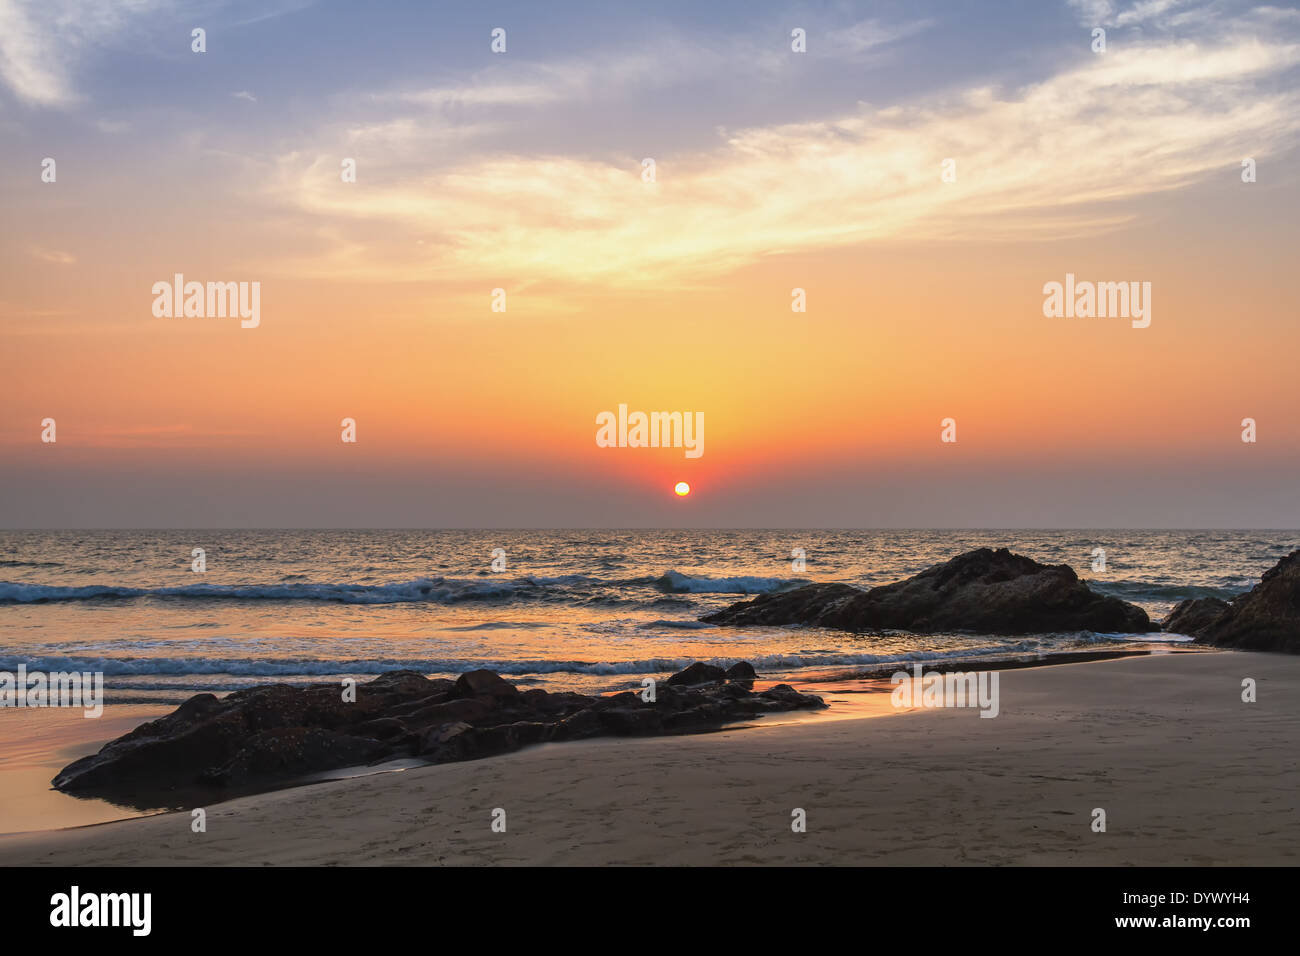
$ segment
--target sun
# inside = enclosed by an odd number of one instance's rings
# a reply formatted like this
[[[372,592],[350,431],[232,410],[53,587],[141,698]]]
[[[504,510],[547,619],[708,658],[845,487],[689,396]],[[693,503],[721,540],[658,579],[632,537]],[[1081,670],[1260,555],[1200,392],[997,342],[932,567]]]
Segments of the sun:
[[[679,481],[675,486],[674,490],[677,496],[685,496],[689,494],[691,490],[690,485],[684,481]]]

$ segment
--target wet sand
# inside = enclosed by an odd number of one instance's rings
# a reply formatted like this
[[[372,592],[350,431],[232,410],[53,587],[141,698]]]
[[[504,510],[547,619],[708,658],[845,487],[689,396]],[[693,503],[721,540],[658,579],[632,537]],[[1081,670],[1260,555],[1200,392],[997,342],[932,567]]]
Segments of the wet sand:
[[[80,799],[51,789],[50,781],[63,767],[81,757],[99,750],[106,742],[127,733],[140,724],[172,712],[174,706],[158,704],[124,704],[108,707],[100,718],[87,719],[80,709],[40,708],[0,708],[0,834],[86,825],[141,815],[138,810],[116,806],[105,801]]]

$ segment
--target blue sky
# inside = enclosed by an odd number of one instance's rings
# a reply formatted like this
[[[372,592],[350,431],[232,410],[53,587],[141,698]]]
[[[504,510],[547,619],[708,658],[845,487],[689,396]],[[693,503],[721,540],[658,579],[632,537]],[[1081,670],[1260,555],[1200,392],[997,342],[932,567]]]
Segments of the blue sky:
[[[488,144],[596,153],[652,147],[662,152],[711,144],[718,128],[805,121],[852,112],[860,103],[878,106],[903,103],[975,82],[1014,85],[1035,81],[1089,55],[1087,22],[1116,20],[1066,3],[1004,2],[777,4],[767,3],[546,4],[524,3],[154,3],[86,4],[55,0],[36,4],[5,0],[0,6],[0,76],[5,82],[3,120],[8,128],[71,139],[95,129],[153,131],[230,124],[227,136],[243,145],[309,134],[323,120],[412,114],[411,105],[374,99],[427,89],[462,90],[485,85],[556,84],[568,94],[558,101],[496,109],[506,128],[485,139]],[[1109,26],[1112,44],[1141,41],[1164,32],[1159,19]],[[441,121],[470,122],[473,106],[451,99],[436,111]],[[790,30],[797,25],[808,31],[809,55],[787,56]],[[508,30],[508,55],[487,56],[490,29],[498,25]],[[208,31],[208,52],[199,58],[189,51],[189,31],[197,25]]]

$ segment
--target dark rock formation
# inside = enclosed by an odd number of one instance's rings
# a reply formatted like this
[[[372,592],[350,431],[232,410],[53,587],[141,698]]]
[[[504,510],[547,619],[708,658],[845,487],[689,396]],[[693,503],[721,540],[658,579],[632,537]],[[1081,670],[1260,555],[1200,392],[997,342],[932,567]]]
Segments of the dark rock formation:
[[[733,665],[725,671],[724,677],[729,681],[744,682],[751,682],[757,679],[757,675],[752,665],[745,661],[740,661]]]
[[[1193,636],[1203,630],[1220,616],[1230,607],[1229,603],[1216,597],[1185,599],[1176,605],[1167,618],[1162,622],[1161,629],[1166,632]]]
[[[1191,634],[1199,641],[1222,647],[1300,653],[1300,550],[1295,550],[1263,575],[1259,584],[1221,609],[1217,615],[1196,621],[1195,630],[1189,630],[1185,624],[1176,628],[1170,626],[1183,606],[1176,608],[1165,628]]]
[[[1101,632],[1142,633],[1153,629],[1145,611],[1134,605],[1092,592],[1067,565],[1047,566],[1004,549],[981,548],[958,556],[906,580],[864,591],[844,584],[815,584],[738,603],[702,619],[711,623],[750,625],[811,625],[854,631],[893,629],[917,632],[962,631],[1001,634],[1086,630]]]
[[[727,675],[723,668],[699,662],[695,662],[682,671],[669,677],[666,683],[670,686],[687,686],[698,685],[723,680]]]
[[[430,680],[413,671],[392,671],[356,688],[356,702],[343,702],[341,685],[267,686],[240,691],[220,699],[211,694],[196,695],[165,717],[143,725],[63,769],[52,781],[57,790],[143,807],[171,806],[191,796],[198,798],[253,792],[314,773],[408,757],[443,762],[488,756],[551,740],[574,740],[606,735],[643,735],[698,732],[770,712],[826,706],[818,696],[800,694],[785,684],[754,694],[752,665],[741,662],[727,670],[697,662],[658,686],[652,703],[630,691],[606,697],[519,689],[494,672],[476,669],[454,680]]]

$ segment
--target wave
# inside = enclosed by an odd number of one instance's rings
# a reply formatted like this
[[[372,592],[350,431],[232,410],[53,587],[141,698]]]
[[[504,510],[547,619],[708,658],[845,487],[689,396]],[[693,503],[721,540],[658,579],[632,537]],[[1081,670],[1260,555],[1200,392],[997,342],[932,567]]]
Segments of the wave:
[[[700,630],[717,628],[715,624],[694,620],[682,620],[658,619],[637,624],[638,629],[652,629],[656,628],[690,630]]]
[[[720,578],[696,577],[685,575],[675,570],[671,570],[653,582],[660,590],[670,593],[764,594],[794,588],[811,582],[805,579],[793,579],[770,577],[743,576]]]
[[[333,583],[284,583],[272,585],[214,585],[200,584],[173,587],[141,588],[118,585],[61,586],[0,582],[0,603],[45,603],[69,601],[128,600],[147,598],[258,601],[316,601],[352,604],[381,604],[417,602],[448,603],[495,600],[522,597],[544,598],[560,589],[589,584],[594,580],[580,575],[552,578],[522,578],[505,581],[470,581],[440,578],[376,585]]]
[[[68,601],[121,600],[148,598],[261,601],[328,601],[352,604],[382,604],[425,601],[439,603],[511,597],[528,588],[537,586],[526,579],[506,582],[471,582],[438,578],[380,585],[336,584],[317,583],[266,585],[197,585],[156,588],[139,588],[117,585],[61,586],[0,582],[0,603],[44,603]]]
[[[692,657],[663,657],[619,661],[470,659],[466,658],[367,658],[363,659],[170,657],[166,658],[102,658],[55,656],[33,657],[0,657],[0,671],[14,672],[21,663],[29,672],[84,671],[99,672],[108,677],[148,678],[220,676],[258,678],[307,678],[375,675],[397,669],[413,670],[425,674],[457,674],[483,667],[508,675],[582,674],[587,675],[641,675],[679,671],[700,658]],[[817,668],[989,658],[1064,650],[1069,644],[1058,640],[1027,638],[1013,643],[942,650],[917,650],[892,653],[855,653],[819,651],[710,658],[705,663],[726,667],[745,659],[761,673]],[[1121,642],[1132,635],[1094,635],[1073,635],[1074,643]],[[213,681],[194,684],[169,682],[156,685],[156,689],[215,686]],[[152,686],[133,681],[128,686],[134,689],[148,689]]]
[[[220,585],[198,584],[169,587],[134,587],[123,585],[64,586],[0,581],[0,604],[34,604],[79,601],[170,599],[262,601],[314,601],[364,605],[421,602],[448,604],[470,601],[565,600],[608,601],[600,593],[609,589],[640,587],[668,593],[768,593],[807,582],[796,579],[749,577],[715,578],[691,577],[672,570],[661,576],[624,579],[604,579],[581,574],[554,576],[528,576],[507,580],[468,580],[437,577],[377,585],[341,583],[282,582],[270,585]]]
[[[452,632],[469,632],[503,630],[523,630],[544,629],[556,627],[554,623],[531,621],[490,621],[473,625],[447,626],[442,629]]]
[[[1086,580],[1087,585],[1096,592],[1129,600],[1176,603],[1183,600],[1214,597],[1229,601],[1243,593],[1251,585],[1235,586],[1208,586],[1161,584],[1149,582],[1124,580],[1114,581]]]

